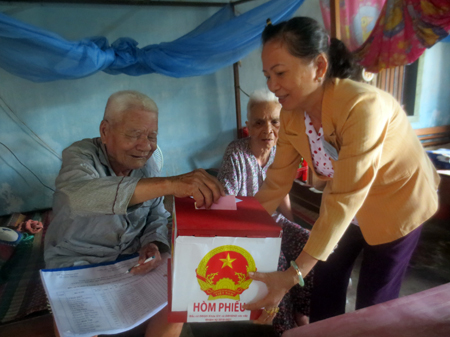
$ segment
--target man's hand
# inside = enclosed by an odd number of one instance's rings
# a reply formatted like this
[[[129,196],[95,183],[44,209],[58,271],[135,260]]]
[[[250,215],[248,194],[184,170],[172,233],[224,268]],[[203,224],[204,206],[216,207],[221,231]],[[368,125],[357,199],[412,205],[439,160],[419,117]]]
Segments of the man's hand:
[[[213,203],[218,201],[221,196],[225,196],[224,188],[220,182],[214,177],[210,175],[203,169],[198,169],[188,173],[179,176],[167,177],[142,178],[138,183],[128,205],[129,207],[155,198],[167,195],[173,195],[177,197],[185,197],[192,196],[195,200],[198,207],[204,206],[209,209]]]
[[[138,262],[139,266],[133,267],[130,271],[131,274],[136,275],[146,274],[158,266],[161,262],[161,256],[157,245],[153,243],[150,243],[141,248],[139,252],[139,258]],[[145,259],[155,256],[150,262],[144,263]]]
[[[214,177],[210,175],[203,169],[198,169],[189,173],[169,178],[172,185],[172,194],[177,197],[186,197],[191,196],[195,199],[197,207],[205,206],[205,208],[210,208],[212,204],[218,201],[221,196],[225,196],[224,188],[220,182]]]

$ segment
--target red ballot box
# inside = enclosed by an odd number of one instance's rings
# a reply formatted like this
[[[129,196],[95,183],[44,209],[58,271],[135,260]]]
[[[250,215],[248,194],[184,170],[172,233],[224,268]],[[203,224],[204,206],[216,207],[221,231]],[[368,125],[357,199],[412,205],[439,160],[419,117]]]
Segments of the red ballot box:
[[[169,274],[169,304],[170,312],[169,319],[173,322],[203,322],[247,320],[256,318],[260,313],[252,313],[243,309],[244,304],[253,302],[265,296],[267,289],[264,283],[251,280],[248,276],[248,272],[269,272],[276,271],[280,251],[282,230],[254,197],[237,197],[236,210],[196,210],[194,200],[190,198],[174,198],[172,245],[172,259]]]

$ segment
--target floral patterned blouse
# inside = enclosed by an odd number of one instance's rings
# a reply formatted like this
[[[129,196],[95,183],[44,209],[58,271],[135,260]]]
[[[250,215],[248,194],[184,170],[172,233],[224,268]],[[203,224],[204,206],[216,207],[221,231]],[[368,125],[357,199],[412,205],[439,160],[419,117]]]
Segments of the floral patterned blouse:
[[[228,146],[224,155],[222,164],[217,177],[220,182],[224,185],[225,193],[229,195],[242,196],[254,196],[258,191],[266,177],[267,171],[274,160],[276,151],[275,145],[271,150],[268,161],[264,167],[261,167],[250,148],[250,137],[232,141]],[[276,222],[283,226],[284,220],[289,221],[277,211],[272,216]]]
[[[250,137],[234,140],[228,145],[223,158],[223,162],[218,175],[218,179],[224,184],[225,192],[230,195],[243,196],[254,196],[258,191],[266,177],[267,170],[274,160],[276,151],[274,146],[271,150],[267,164],[262,168],[251,151],[250,146]]]

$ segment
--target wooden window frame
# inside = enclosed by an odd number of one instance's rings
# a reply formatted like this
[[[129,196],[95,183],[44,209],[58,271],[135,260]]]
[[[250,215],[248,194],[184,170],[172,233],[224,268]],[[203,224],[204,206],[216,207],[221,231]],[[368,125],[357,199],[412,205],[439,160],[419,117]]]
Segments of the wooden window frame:
[[[383,90],[391,94],[402,105],[406,112],[411,123],[419,121],[420,101],[424,58],[423,54],[417,61],[410,65],[381,70],[370,83]]]

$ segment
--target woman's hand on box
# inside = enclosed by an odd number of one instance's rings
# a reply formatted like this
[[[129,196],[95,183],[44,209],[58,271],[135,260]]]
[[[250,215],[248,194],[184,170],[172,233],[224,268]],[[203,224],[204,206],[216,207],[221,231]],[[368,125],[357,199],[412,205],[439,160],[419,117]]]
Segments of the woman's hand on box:
[[[268,294],[262,299],[254,303],[250,303],[243,306],[247,310],[252,310],[263,309],[261,316],[254,322],[261,324],[266,324],[272,321],[278,311],[278,306],[286,293],[297,283],[295,270],[293,274],[289,268],[287,271],[283,272],[280,271],[268,273],[261,273],[259,272],[249,273],[250,278],[256,281],[260,281],[265,283],[268,289]]]

